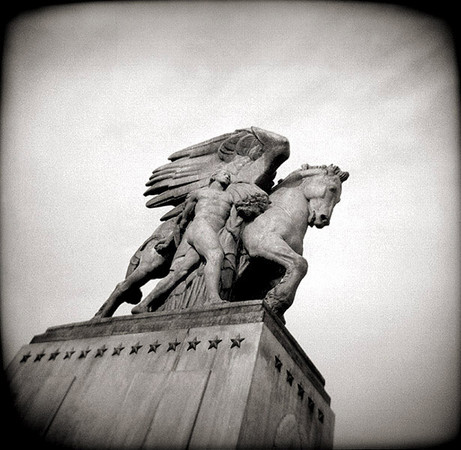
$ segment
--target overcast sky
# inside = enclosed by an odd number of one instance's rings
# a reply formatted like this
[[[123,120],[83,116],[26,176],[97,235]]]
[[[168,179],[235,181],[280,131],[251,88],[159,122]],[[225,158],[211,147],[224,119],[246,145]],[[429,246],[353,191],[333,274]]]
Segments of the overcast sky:
[[[287,327],[325,377],[336,418],[335,443],[338,448],[402,445],[441,440],[455,431],[459,416],[459,238],[458,81],[451,38],[443,22],[415,11],[391,6],[327,2],[261,2],[248,2],[88,4],[44,9],[20,16],[8,29],[2,100],[1,210],[2,230],[2,340],[5,363],[25,344],[48,327],[90,319],[124,275],[131,255],[156,227],[165,209],[152,210],[145,208],[144,185],[153,169],[167,162],[168,154],[220,134],[253,125],[285,135],[291,143],[291,157],[277,173],[281,178],[302,164],[336,164],[351,173],[329,228],[308,230],[304,243],[310,271],[300,286],[295,303],[286,315]]]

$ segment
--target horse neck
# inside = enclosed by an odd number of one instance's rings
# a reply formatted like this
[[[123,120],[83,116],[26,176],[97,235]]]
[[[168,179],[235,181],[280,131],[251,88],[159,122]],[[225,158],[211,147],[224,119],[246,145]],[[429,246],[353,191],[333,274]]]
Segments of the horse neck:
[[[294,224],[305,232],[307,230],[309,210],[309,203],[304,194],[302,184],[298,186],[291,186],[281,187],[274,191],[270,196],[271,206],[279,207],[284,210],[286,214],[290,216]]]

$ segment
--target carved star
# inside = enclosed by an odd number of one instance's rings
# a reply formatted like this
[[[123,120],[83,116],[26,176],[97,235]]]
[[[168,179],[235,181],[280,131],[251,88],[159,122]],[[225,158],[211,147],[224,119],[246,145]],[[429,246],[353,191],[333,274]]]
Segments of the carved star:
[[[287,370],[286,373],[286,380],[290,385],[291,386],[293,382],[294,378],[290,371]]]
[[[24,354],[21,360],[19,361],[22,363],[26,362],[28,359],[29,358],[31,357],[31,352],[29,351],[28,353]]]
[[[121,352],[124,348],[121,343],[118,347],[114,347],[114,349],[112,355],[112,356],[115,355],[120,355]]]
[[[190,349],[196,350],[197,345],[202,341],[197,340],[197,337],[195,337],[192,341],[188,341],[189,347],[188,345],[187,351],[192,350]]]
[[[102,357],[104,354],[106,350],[107,352],[107,348],[104,344],[102,347],[97,349],[96,351],[95,358],[98,357]]]
[[[302,399],[303,399],[305,391],[304,390],[303,386],[300,384],[298,384],[298,396]]]
[[[58,355],[60,354],[59,349],[56,350],[56,351],[50,354],[49,360],[55,360]]]
[[[38,353],[35,358],[34,361],[34,362],[36,361],[40,361],[45,354],[44,350],[42,350],[41,353]]]
[[[85,350],[81,350],[81,352],[78,358],[81,359],[87,358],[86,357],[91,350],[88,346]]]
[[[308,407],[311,413],[312,412],[314,411],[315,403],[311,397],[308,397]]]
[[[216,336],[213,340],[209,340],[209,345],[208,349],[214,348],[217,349],[220,342],[222,342],[222,340],[217,337],[219,336]]]
[[[141,345],[140,345],[139,341],[133,346],[131,346],[131,349],[130,354],[134,354],[133,353],[137,354],[139,349],[143,346]]]
[[[278,371],[281,372],[281,368],[283,365],[277,354],[275,357],[275,366]]]
[[[230,348],[236,347],[240,348],[241,344],[241,342],[246,338],[241,338],[239,333],[236,338],[231,339],[231,341],[232,343]]]
[[[156,353],[157,348],[161,345],[158,341],[157,339],[153,344],[149,344],[149,348],[148,353],[152,352]]]
[[[175,338],[175,340],[174,342],[170,342],[168,343],[168,347],[167,352],[171,350],[174,351],[176,351],[176,347],[181,344],[179,343],[181,342],[178,342]]]
[[[64,357],[64,359],[71,359],[71,358],[73,354],[74,352],[75,354],[75,350],[73,348],[69,351],[66,351],[66,353]]]
[[[325,422],[324,421],[324,414],[319,408],[318,413],[318,418],[321,423]]]

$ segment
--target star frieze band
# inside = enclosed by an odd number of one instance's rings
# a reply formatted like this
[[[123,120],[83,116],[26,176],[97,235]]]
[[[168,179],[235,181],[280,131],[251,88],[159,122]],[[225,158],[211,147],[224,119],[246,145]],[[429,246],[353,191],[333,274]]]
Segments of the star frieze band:
[[[77,352],[79,355],[77,359],[85,359],[91,351],[95,352],[95,357],[103,357],[108,349],[104,343],[101,347],[91,348],[88,346],[84,349],[76,350],[73,348],[62,352],[58,349],[47,354],[44,349],[34,355],[29,351],[23,354],[19,362],[26,363],[31,357],[35,363],[41,361],[45,355],[49,355],[47,361],[54,361],[58,359],[58,355],[63,354],[63,359],[67,360],[71,360],[73,354]],[[177,340],[170,342],[161,343],[157,339],[154,343],[147,343],[148,349],[147,353],[158,353],[158,349],[164,344],[166,345],[166,353],[174,351],[183,344]],[[234,338],[230,338],[228,343],[229,348],[241,348],[242,342],[246,339],[238,334]],[[213,338],[207,340],[209,344],[206,350],[214,349],[218,350],[219,344],[224,341],[218,335]],[[196,336],[191,340],[183,342],[188,344],[186,351],[193,350],[197,351],[198,346],[202,341]],[[141,354],[140,349],[145,346],[139,342],[132,345],[125,344],[131,348],[129,354]],[[120,344],[112,349],[111,356],[120,356],[125,347],[121,342]]]

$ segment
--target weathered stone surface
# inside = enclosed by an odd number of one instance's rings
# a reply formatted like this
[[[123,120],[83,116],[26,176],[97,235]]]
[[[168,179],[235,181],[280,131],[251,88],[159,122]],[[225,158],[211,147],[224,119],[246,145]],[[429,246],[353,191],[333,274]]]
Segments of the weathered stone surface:
[[[18,409],[26,424],[51,443],[80,448],[177,448],[268,447],[298,444],[304,447],[318,446],[332,447],[334,415],[330,408],[330,399],[324,388],[324,379],[278,318],[260,300],[166,313],[154,313],[103,319],[51,328],[21,349],[9,366],[7,371]]]

